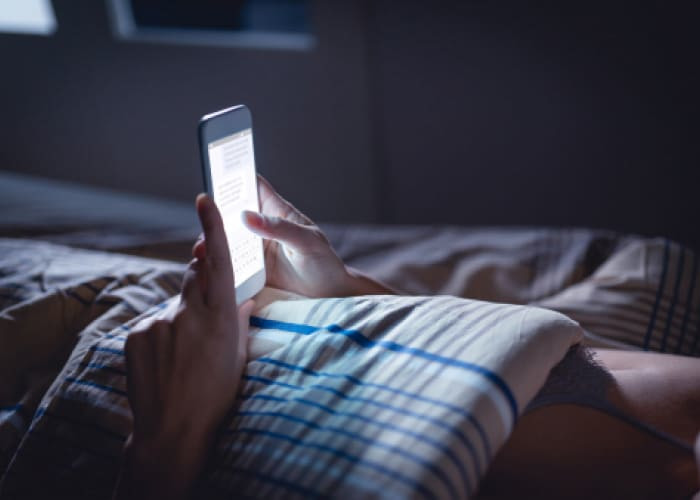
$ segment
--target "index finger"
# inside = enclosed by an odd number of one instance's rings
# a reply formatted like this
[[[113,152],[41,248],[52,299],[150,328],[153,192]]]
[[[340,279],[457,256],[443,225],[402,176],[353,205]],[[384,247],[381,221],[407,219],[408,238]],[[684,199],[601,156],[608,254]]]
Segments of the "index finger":
[[[261,212],[266,215],[285,218],[299,224],[313,224],[311,220],[303,214],[279,194],[269,182],[261,175],[257,174],[258,188],[258,193],[260,198]]]
[[[205,266],[207,271],[206,282],[206,301],[208,305],[216,306],[223,304],[235,306],[235,282],[229,249],[222,218],[218,209],[212,199],[207,194],[199,194],[196,201],[197,212],[204,232],[205,242]]]

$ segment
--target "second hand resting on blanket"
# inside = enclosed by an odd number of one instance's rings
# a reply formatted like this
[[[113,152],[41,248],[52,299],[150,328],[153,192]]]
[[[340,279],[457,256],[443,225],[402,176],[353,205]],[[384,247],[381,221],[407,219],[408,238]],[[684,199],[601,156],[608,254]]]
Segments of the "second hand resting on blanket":
[[[697,491],[700,472],[690,450],[700,428],[700,360],[671,355],[591,349],[614,382],[606,390],[606,399],[623,414],[670,437],[668,441],[612,415],[581,404],[554,404],[535,408],[522,416],[482,482],[482,498],[585,498],[593,490],[598,498],[687,498]],[[132,333],[126,341],[127,387],[134,427],[125,447],[125,459],[115,498],[186,498],[204,466],[218,430],[233,407],[245,361],[249,318],[254,303],[236,305],[234,277],[221,217],[211,198],[201,194],[195,203],[204,234],[193,246],[193,257],[184,276],[180,306],[172,319],[156,321]],[[346,266],[333,250],[327,238],[315,224],[275,192],[266,179],[258,178],[262,215],[247,211],[243,218],[250,229],[264,237],[267,285],[310,297],[328,297],[395,293],[388,287]],[[700,464],[700,435],[695,448]]]

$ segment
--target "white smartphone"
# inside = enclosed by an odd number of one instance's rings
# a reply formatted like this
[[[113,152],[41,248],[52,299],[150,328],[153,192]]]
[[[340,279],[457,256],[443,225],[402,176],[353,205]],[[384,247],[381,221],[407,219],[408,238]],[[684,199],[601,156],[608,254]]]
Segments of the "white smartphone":
[[[222,215],[236,282],[236,298],[238,305],[252,297],[262,289],[266,279],[262,238],[256,235],[246,228],[242,221],[241,214],[243,210],[259,211],[259,205],[252,130],[252,119],[249,109],[242,104],[206,115],[201,119],[198,127],[201,158],[206,189],[217,205]]]

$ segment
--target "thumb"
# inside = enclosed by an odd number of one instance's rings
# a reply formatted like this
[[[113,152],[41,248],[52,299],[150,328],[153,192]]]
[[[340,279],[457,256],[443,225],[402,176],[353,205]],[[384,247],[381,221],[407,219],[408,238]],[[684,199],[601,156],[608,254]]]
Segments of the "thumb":
[[[267,239],[275,240],[301,254],[308,254],[328,245],[324,240],[324,236],[315,226],[300,224],[291,221],[284,218],[267,216],[251,211],[244,211],[242,215],[244,224],[253,232]]]
[[[206,270],[206,304],[211,307],[229,307],[230,303],[235,303],[235,284],[231,258],[222,218],[220,213],[215,203],[208,195],[200,194],[196,200],[197,212],[204,232],[205,244],[196,249],[197,255],[204,253],[204,266]]]

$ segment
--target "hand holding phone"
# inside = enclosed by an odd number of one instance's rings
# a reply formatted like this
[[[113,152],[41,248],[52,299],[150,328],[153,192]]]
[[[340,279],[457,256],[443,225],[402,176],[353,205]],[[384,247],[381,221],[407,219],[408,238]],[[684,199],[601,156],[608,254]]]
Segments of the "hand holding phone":
[[[199,140],[205,186],[207,191],[212,197],[222,215],[234,272],[236,287],[236,300],[239,305],[257,293],[263,288],[266,279],[262,238],[249,231],[243,223],[241,215],[244,210],[259,212],[259,204],[254,154],[251,113],[246,106],[239,105],[204,116],[199,123]]]

